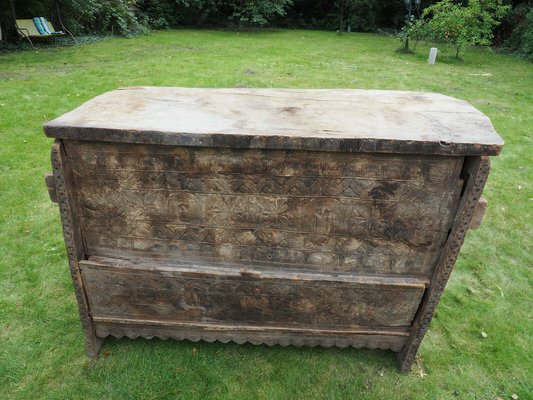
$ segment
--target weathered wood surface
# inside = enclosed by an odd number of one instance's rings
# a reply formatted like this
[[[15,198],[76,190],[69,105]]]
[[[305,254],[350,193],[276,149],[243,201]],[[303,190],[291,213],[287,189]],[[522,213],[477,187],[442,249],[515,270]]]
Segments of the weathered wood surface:
[[[284,327],[297,327],[338,329],[356,326],[376,327],[383,326],[410,326],[426,286],[424,282],[417,279],[368,277],[280,271],[266,268],[249,270],[201,265],[181,265],[161,266],[154,262],[134,264],[108,259],[104,261],[81,261],[80,266],[93,317],[112,317],[139,320],[155,320],[181,322],[219,323]]]
[[[470,229],[477,229],[481,226],[488,203],[487,200],[483,197],[481,197],[478,202],[473,215],[472,220],[470,224]]]
[[[321,271],[415,275],[429,278],[455,215],[454,207],[462,187],[460,172],[463,158],[383,155],[257,150],[239,150],[78,142],[66,142],[69,158],[73,167],[80,215],[88,254],[98,256],[178,259],[189,258],[221,263],[250,262]]]
[[[94,324],[89,314],[89,307],[79,267],[79,261],[85,258],[85,250],[83,244],[78,216],[73,195],[72,171],[67,164],[64,147],[61,142],[56,142],[52,145],[51,152],[51,162],[53,170],[53,176],[54,194],[59,206],[63,231],[64,240],[67,252],[68,262],[78,307],[81,322],[85,338],[86,349],[89,356],[96,357],[100,350],[103,343],[102,339],[96,336]],[[51,178],[48,178],[47,183],[51,183]]]
[[[289,328],[275,329],[267,327],[248,326],[230,327],[222,325],[208,324],[170,324],[166,325],[149,321],[141,323],[130,320],[114,320],[95,318],[95,324],[97,335],[102,338],[113,336],[118,338],[127,337],[131,339],[142,337],[147,339],[158,338],[196,341],[203,340],[210,342],[219,341],[224,343],[233,342],[240,344],[245,343],[288,346],[288,345],[313,347],[317,346],[330,347],[334,346],[342,348],[348,347],[390,350],[397,352],[401,350],[407,341],[409,333],[400,331],[383,333],[378,331],[368,332],[358,330],[354,331],[308,330]]]
[[[58,198],[56,188],[55,181],[53,173],[46,173],[44,177],[50,199],[52,202],[56,203],[58,202]]]
[[[485,202],[479,200],[488,172],[488,160],[481,156],[497,154],[503,143],[486,117],[466,103],[445,96],[423,93],[339,90],[233,90],[157,88],[128,88],[103,95],[45,126],[47,135],[62,139],[52,146],[53,177],[45,178],[51,198],[59,203],[70,267],[89,355],[96,355],[105,336],[218,340],[269,344],[382,348],[396,351],[401,370],[409,370],[441,296],[469,227],[477,227]]]
[[[457,213],[449,236],[443,248],[429,287],[426,291],[413,325],[411,336],[402,351],[397,354],[400,370],[406,372],[410,370],[419,347],[432,319],[439,301],[450,276],[464,241],[489,173],[490,163],[488,157],[471,157],[466,159],[462,175],[465,180],[465,186],[463,195],[458,206]]]
[[[438,94],[395,91],[357,90],[235,89],[202,89],[147,87],[134,87],[116,90],[97,97],[73,111],[45,124],[45,132],[48,136],[65,139],[193,146],[334,151],[467,155],[497,155],[503,144],[487,117],[466,102]]]

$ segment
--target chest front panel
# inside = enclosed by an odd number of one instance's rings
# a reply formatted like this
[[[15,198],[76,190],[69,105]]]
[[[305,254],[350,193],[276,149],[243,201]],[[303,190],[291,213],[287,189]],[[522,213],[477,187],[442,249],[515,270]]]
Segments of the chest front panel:
[[[429,277],[448,233],[462,185],[460,174],[463,159],[459,157],[439,157],[269,150],[216,149],[189,147],[77,142],[66,141],[66,153],[73,170],[74,185],[87,255],[130,258],[191,259],[199,258],[217,263],[241,264],[251,263],[273,267],[304,268],[315,271],[378,274],[402,274]]]

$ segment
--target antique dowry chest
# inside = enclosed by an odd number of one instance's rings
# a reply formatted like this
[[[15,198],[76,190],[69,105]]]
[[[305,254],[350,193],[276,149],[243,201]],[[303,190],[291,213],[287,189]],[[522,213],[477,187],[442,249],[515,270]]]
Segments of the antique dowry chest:
[[[59,205],[69,263],[89,355],[96,356],[106,336],[151,337],[261,344],[386,348],[396,352],[401,371],[409,370],[453,267],[469,227],[479,224],[486,203],[479,199],[489,171],[488,156],[498,155],[503,143],[487,117],[465,102],[438,94],[391,91],[256,89],[204,89],[132,87],[106,93],[45,125],[45,134],[56,139],[52,146],[53,173],[45,177],[51,196]]]

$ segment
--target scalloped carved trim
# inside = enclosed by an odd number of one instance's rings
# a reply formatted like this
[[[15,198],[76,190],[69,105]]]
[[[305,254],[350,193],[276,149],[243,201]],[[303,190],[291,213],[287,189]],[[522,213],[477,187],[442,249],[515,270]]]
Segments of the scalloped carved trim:
[[[284,332],[280,333],[265,332],[261,331],[256,332],[234,331],[230,332],[213,330],[199,332],[196,328],[180,328],[138,324],[102,323],[95,323],[97,335],[101,337],[112,336],[119,339],[126,337],[130,339],[144,338],[149,340],[155,338],[165,340],[170,339],[181,340],[214,342],[216,341],[224,343],[233,342],[237,344],[250,343],[256,345],[265,345],[269,346],[280,345],[285,347],[290,345],[298,347],[335,347],[344,348],[348,347],[390,350],[397,352],[401,350],[408,338],[407,336],[393,336],[362,334],[353,334],[348,337],[318,337],[312,334]]]

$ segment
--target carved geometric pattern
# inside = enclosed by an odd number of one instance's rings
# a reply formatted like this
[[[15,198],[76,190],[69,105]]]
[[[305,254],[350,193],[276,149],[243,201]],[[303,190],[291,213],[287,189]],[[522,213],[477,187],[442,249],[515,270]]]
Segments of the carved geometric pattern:
[[[401,242],[391,243],[384,239],[359,239],[355,236],[331,235],[310,235],[303,232],[290,232],[272,229],[229,229],[169,224],[153,224],[149,222],[138,222],[133,226],[124,226],[124,221],[111,219],[107,221],[87,221],[86,226],[88,231],[104,232],[101,239],[108,247],[131,248],[132,250],[166,254],[188,255],[215,259],[222,258],[231,263],[237,254],[240,260],[261,262],[267,260],[272,263],[282,259],[282,263],[304,268],[319,267],[327,263],[331,271],[345,271],[374,272],[377,264],[384,273],[407,273],[415,271],[422,273],[426,272],[424,263],[427,254],[417,252],[411,244]],[[435,246],[430,244],[438,241],[446,233],[417,231],[421,247],[424,243],[430,250]]]
[[[251,261],[354,272],[408,273],[429,275],[436,261],[436,252],[445,240],[453,212],[448,205],[458,198],[461,185],[451,179],[460,167],[461,159],[452,157],[431,158],[387,155],[305,152],[168,147],[138,145],[133,157],[130,148],[115,144],[85,144],[77,141],[67,152],[74,162],[74,176],[79,196],[78,208],[82,219],[86,249],[92,255],[115,255],[118,250],[132,255],[157,254],[168,257],[210,257],[225,262]]]
[[[423,283],[406,285],[401,282],[393,283],[368,284],[339,280],[294,279],[288,274],[242,277],[234,269],[223,275],[193,268],[177,271],[160,270],[155,266],[136,270],[112,265],[106,266],[83,263],[82,273],[93,316],[104,317],[132,318],[138,320],[160,320],[222,323],[259,324],[270,326],[309,326],[347,329],[351,326],[381,326],[394,327],[409,326],[414,316],[425,288]]]

